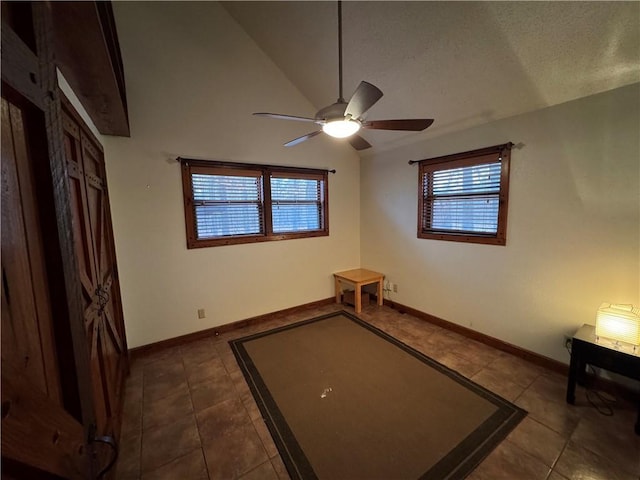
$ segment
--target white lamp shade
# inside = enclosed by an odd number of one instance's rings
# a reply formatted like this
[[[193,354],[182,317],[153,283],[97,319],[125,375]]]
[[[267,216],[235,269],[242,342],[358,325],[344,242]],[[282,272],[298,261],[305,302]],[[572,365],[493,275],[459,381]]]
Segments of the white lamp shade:
[[[336,120],[328,122],[322,126],[324,132],[331,136],[338,138],[345,138],[352,135],[357,132],[360,128],[360,123],[353,120],[345,119],[343,120]]]
[[[633,305],[620,305],[603,303],[598,310],[596,318],[596,335],[602,337],[624,342],[634,345],[640,345],[640,309],[633,307]]]

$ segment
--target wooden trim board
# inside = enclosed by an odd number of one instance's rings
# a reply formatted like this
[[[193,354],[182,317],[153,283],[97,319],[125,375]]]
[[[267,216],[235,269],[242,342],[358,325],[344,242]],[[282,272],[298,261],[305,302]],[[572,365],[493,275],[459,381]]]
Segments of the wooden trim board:
[[[459,334],[527,361],[564,376],[568,375],[569,365],[522,348],[496,338],[456,324],[405,305],[384,298],[385,305],[401,313],[406,313],[415,317]],[[156,352],[164,349],[181,345],[193,341],[217,335],[270,320],[275,316],[291,314],[312,308],[335,303],[334,297],[324,299],[274,312],[253,317],[235,322],[145,345],[129,350],[131,361],[140,356]],[[593,374],[587,374],[590,385],[597,381],[598,387],[605,391],[620,395],[625,398],[633,400],[637,394],[625,386],[613,381],[599,377],[596,379]]]
[[[569,370],[569,365],[534,352],[522,348],[496,338],[456,324],[405,305],[385,299],[384,304],[401,313],[406,313],[415,317],[459,334],[466,337],[515,356],[564,376],[568,376]],[[592,373],[586,373],[587,387],[594,390],[601,390],[621,397],[631,401],[637,401],[638,393],[627,386]]]
[[[564,375],[568,375],[568,365],[558,361],[522,348],[496,338],[456,324],[405,305],[385,299],[384,304],[401,313],[407,313],[418,318],[423,320],[494,348],[516,356],[542,367]]]
[[[276,316],[286,315],[309,309],[331,304],[335,303],[335,299],[332,295],[332,297],[269,313],[230,323],[191,333],[130,349],[129,352],[131,360],[143,355],[157,352],[164,349],[181,345],[193,341],[213,336],[217,336],[223,333],[250,326],[269,320]]]

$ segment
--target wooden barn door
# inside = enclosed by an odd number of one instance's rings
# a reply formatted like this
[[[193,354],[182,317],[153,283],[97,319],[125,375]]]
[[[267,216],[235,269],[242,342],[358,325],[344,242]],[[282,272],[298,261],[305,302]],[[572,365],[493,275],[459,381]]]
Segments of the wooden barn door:
[[[82,289],[85,327],[89,351],[97,431],[101,435],[108,435],[117,438],[119,434],[121,390],[127,367],[127,354],[120,294],[106,182],[104,159],[101,147],[69,103],[63,99],[62,106],[65,154],[70,188],[74,238]]]
[[[65,351],[70,342],[67,329],[62,328],[54,309],[46,258],[47,250],[42,204],[47,195],[38,189],[36,174],[47,167],[47,157],[40,154],[46,142],[42,112],[28,106],[28,102],[14,95],[18,102],[5,99],[7,90],[3,84],[1,157],[2,183],[1,263],[2,273],[1,325],[2,329],[2,461],[3,477],[30,478],[48,478],[49,473],[65,478],[91,478],[91,467],[87,452],[87,439],[80,412],[76,371],[61,371],[66,359],[75,364],[73,352]]]

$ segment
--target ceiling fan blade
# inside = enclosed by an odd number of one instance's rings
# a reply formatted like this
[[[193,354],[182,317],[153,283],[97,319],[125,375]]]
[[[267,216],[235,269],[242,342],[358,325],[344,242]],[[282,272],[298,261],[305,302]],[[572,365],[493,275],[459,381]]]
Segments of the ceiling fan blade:
[[[362,150],[366,149],[371,147],[372,145],[368,143],[365,139],[358,135],[355,134],[347,138],[348,142],[350,143],[352,147],[359,151]]]
[[[294,146],[300,143],[318,135],[323,132],[321,131],[323,130],[319,130],[307,134],[290,141],[284,144],[285,147],[289,147]]]
[[[434,121],[433,119],[399,119],[397,120],[375,120],[363,122],[361,127],[368,129],[391,130],[418,131],[426,130]]]
[[[258,113],[253,113],[254,116],[259,116],[278,119],[288,120],[292,120],[310,122],[315,122],[316,120],[312,118],[296,116],[281,114],[260,112]]]
[[[383,95],[382,91],[373,85],[365,81],[362,81],[351,98],[345,110],[345,116],[349,115],[353,118],[358,119],[376,103]]]

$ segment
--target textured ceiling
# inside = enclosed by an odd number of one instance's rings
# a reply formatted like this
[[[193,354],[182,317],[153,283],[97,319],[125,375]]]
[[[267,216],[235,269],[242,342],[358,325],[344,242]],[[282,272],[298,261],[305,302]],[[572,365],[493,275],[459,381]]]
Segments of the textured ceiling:
[[[404,141],[414,141],[432,135],[457,130],[583,97],[640,81],[640,2],[379,2],[358,1],[343,3],[343,45],[344,95],[347,101],[360,81],[365,80],[379,87],[385,95],[369,112],[368,119],[428,117],[437,119],[433,126],[421,133],[367,131],[362,134],[378,149]],[[225,8],[311,103],[318,109],[333,103],[338,98],[337,2],[260,2],[222,2]],[[255,110],[313,117],[314,111],[283,112],[265,93],[264,102],[255,106]]]

